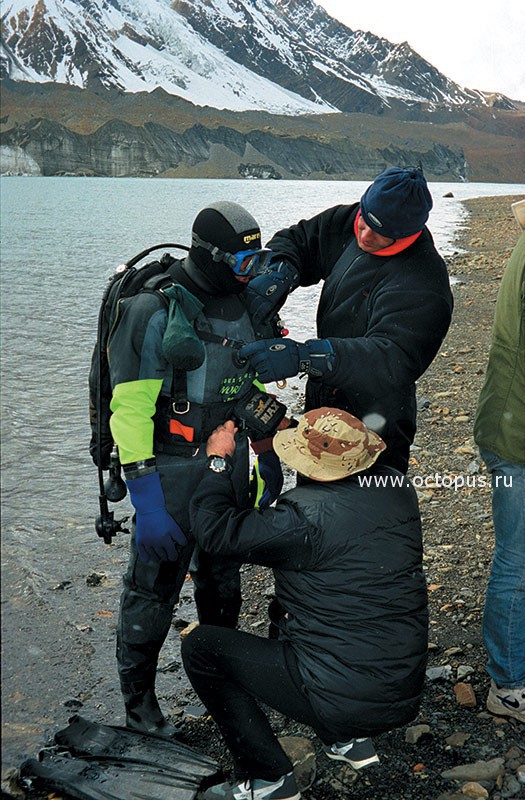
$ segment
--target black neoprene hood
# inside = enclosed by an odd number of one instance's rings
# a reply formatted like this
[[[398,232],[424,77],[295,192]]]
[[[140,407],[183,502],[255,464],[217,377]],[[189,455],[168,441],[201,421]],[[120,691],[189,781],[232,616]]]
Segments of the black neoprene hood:
[[[260,228],[254,217],[239,204],[229,201],[218,201],[201,210],[195,219],[192,230],[200,239],[213,245],[221,251],[229,253],[261,248],[261,233]],[[192,245],[189,255],[193,263],[209,285],[211,289],[226,294],[236,294],[244,290],[245,284],[237,280],[230,267],[222,261],[215,260],[210,252],[202,247]]]

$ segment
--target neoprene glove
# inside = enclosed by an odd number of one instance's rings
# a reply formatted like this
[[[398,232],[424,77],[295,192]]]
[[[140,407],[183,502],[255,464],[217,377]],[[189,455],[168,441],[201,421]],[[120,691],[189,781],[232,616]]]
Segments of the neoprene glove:
[[[274,450],[270,449],[259,454],[254,464],[252,475],[255,490],[254,507],[261,509],[268,508],[272,503],[280,494],[284,480],[280,460]]]
[[[243,292],[243,298],[255,329],[269,322],[272,317],[283,305],[289,293],[299,285],[299,273],[288,261],[280,261],[271,264],[268,271],[250,280]]]
[[[151,560],[164,561],[176,561],[179,555],[177,547],[184,546],[187,542],[186,537],[176,522],[166,509],[164,495],[160,479],[160,473],[156,471],[133,479],[126,480],[132,503],[136,511],[136,545],[139,557],[144,562]]]
[[[239,350],[239,356],[249,361],[251,366],[257,373],[258,379],[264,383],[274,382],[301,373],[305,373],[312,377],[323,377],[327,371],[332,370],[335,357],[331,342],[327,339],[315,339],[300,343],[288,338],[275,338],[262,340],[245,345]]]

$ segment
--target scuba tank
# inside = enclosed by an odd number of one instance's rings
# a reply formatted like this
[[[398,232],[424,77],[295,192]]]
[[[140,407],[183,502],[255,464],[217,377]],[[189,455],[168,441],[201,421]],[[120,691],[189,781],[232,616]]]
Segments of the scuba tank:
[[[109,281],[103,295],[98,317],[97,338],[92,358],[90,374],[90,413],[92,433],[90,452],[98,470],[99,496],[99,514],[95,521],[96,532],[108,545],[119,532],[130,533],[124,526],[128,517],[117,520],[109,509],[108,502],[120,502],[127,495],[127,488],[121,476],[121,468],[117,447],[113,442],[109,426],[111,393],[109,378],[109,366],[107,360],[107,344],[115,309],[119,300],[123,297],[133,296],[142,290],[151,277],[164,273],[174,260],[169,254],[165,253],[159,261],[136,268],[137,264],[153,251],[164,248],[169,248],[189,251],[189,247],[174,243],[163,243],[147,248],[119,267]],[[104,479],[104,470],[109,470],[108,478]]]

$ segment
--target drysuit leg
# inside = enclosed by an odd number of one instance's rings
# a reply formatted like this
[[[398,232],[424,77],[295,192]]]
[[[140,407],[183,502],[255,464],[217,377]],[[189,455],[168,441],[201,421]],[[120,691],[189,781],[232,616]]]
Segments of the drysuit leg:
[[[178,562],[143,562],[138,558],[133,531],[131,539],[130,559],[121,598],[117,638],[117,658],[121,687],[126,706],[127,724],[134,724],[142,730],[157,732],[158,725],[166,726],[155,695],[154,688],[159,653],[170,629],[174,608],[178,601],[194,546],[190,531],[189,509],[192,494],[201,479],[207,463],[205,447],[201,447],[196,457],[186,458],[164,454],[157,455],[157,466],[161,475],[167,509],[188,537],[188,544],[181,552]],[[199,612],[200,621],[208,621],[207,616],[213,612],[216,623],[235,627],[241,603],[239,566],[228,562],[214,564],[207,557],[197,570],[194,579],[202,590],[203,615]],[[241,439],[238,444],[233,473],[239,503],[246,505],[248,496],[248,444],[246,439]],[[225,610],[217,617],[217,608]]]
[[[124,587],[121,598],[117,640],[117,659],[121,685],[127,707],[149,689],[153,690],[159,653],[170,629],[174,608],[178,601],[194,545],[189,533],[189,504],[194,487],[198,484],[206,463],[205,453],[194,458],[187,458],[163,454],[157,454],[157,467],[160,473],[167,509],[180,526],[188,538],[188,545],[181,550],[178,562],[141,561],[138,557],[135,544],[135,531],[132,532],[129,565],[123,581]]]
[[[126,721],[128,725],[149,732],[162,732],[169,735],[176,731],[168,731],[154,691],[159,652],[169,632],[173,614],[187,570],[193,547],[192,542],[184,548],[178,562],[143,562],[138,558],[133,533],[129,566],[124,579],[124,589],[121,596],[119,620],[117,634],[117,658],[121,688],[126,708]]]
[[[230,628],[236,628],[242,602],[240,580],[240,564],[215,556],[210,555],[196,546],[191,563],[190,569],[194,586],[194,596],[200,624],[217,625]]]
[[[231,628],[236,627],[242,602],[241,593],[240,564],[231,559],[210,555],[196,546],[190,566],[190,571],[194,587],[194,596],[200,623]],[[248,440],[243,437],[237,439],[234,465],[232,473],[232,482],[235,489],[237,507],[247,508],[249,504],[249,459]]]
[[[127,572],[124,577],[124,589],[121,596],[119,621],[117,639],[117,657],[121,682],[127,684],[148,682],[151,686],[154,682],[159,652],[169,631],[172,620],[174,607],[177,602],[186,573],[193,545],[186,546],[178,562],[143,562],[138,558],[133,535],[131,545],[131,555]]]

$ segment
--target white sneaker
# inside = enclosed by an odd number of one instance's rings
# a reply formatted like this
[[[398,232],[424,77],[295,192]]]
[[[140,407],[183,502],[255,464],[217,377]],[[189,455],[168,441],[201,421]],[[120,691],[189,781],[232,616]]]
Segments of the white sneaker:
[[[301,795],[298,789],[293,772],[281,777],[278,781],[268,782],[257,779],[248,781],[233,785],[225,783],[213,786],[206,791],[203,796],[205,800],[301,800]]]
[[[516,688],[516,689],[499,688],[493,680],[491,680],[491,685],[486,704],[488,710],[492,713],[501,716],[506,716],[514,718],[525,724],[525,687]]]
[[[351,739],[344,743],[338,742],[325,749],[325,753],[330,759],[343,761],[351,765],[353,769],[358,770],[379,762],[379,759],[372,741],[369,737],[359,739]]]

